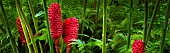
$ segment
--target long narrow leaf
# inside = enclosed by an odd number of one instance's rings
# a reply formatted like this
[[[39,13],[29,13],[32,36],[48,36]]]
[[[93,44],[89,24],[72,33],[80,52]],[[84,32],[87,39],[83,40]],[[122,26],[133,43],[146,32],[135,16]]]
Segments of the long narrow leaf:
[[[146,42],[145,40],[145,44],[146,46],[149,39],[151,31],[151,29],[153,25],[154,19],[155,19],[157,10],[160,3],[160,0],[157,0],[154,10],[152,16],[149,27],[147,31]]]
[[[84,8],[82,21],[81,32],[81,34],[83,34],[84,28],[84,24],[85,22],[84,21],[86,16],[86,12],[87,0],[85,0],[84,4]]]
[[[28,2],[31,13],[34,25],[34,26],[36,33],[39,31],[38,24],[38,20],[39,19],[35,18],[35,14],[34,9],[32,6],[32,0],[28,0]],[[41,43],[39,42],[41,41],[38,41],[39,43],[41,53],[44,53],[42,47]]]

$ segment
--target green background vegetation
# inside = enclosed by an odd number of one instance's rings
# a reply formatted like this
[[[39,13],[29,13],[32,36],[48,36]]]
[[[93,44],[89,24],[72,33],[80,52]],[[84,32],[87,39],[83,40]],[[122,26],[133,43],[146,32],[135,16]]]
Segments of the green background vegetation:
[[[127,51],[128,31],[128,27],[131,8],[130,4],[130,0],[107,0],[106,13],[106,29],[106,49],[107,53],[123,53],[127,52],[128,53],[132,53],[132,45],[135,40],[139,39],[144,40],[143,36],[144,32],[143,28],[144,26],[144,11],[145,7],[144,2],[143,0],[134,0],[133,3],[132,13],[131,20],[131,30],[130,34],[131,34],[130,42],[130,46],[128,50]],[[87,14],[83,15],[84,11],[84,1],[86,0],[60,0],[59,2],[61,6],[62,18],[63,20],[70,17],[75,17],[79,19],[79,24],[82,25],[83,16],[85,17],[84,22],[84,29],[83,34],[81,31],[82,27],[80,27],[78,40],[72,43],[73,45],[71,53],[101,53],[102,51],[102,40],[103,14],[103,9],[104,5],[103,4],[103,0],[101,0],[98,2],[99,0],[88,0],[87,3],[86,9],[86,13]],[[157,10],[156,12],[156,16],[152,27],[152,31],[149,39],[147,45],[145,45],[145,52],[150,53],[155,53],[159,52],[161,44],[161,39],[166,16],[165,17],[167,10],[167,4],[168,0],[161,0]],[[16,44],[19,51],[19,52],[23,53],[24,52],[28,53],[28,49],[27,46],[22,45],[18,38],[19,38],[18,30],[17,29],[15,19],[19,16],[17,12],[16,6],[14,0],[3,0],[2,3],[4,7],[5,11],[8,21],[13,40],[15,40],[15,44]],[[39,19],[38,20],[39,31],[37,31],[42,33],[42,35],[40,36],[35,37],[34,40],[37,45],[39,40],[42,44],[45,53],[46,52],[50,52],[49,47],[47,36],[47,30],[46,26],[48,26],[46,23],[45,15],[43,7],[43,3],[42,0],[33,0],[32,5],[34,9],[35,13],[35,18]],[[1,18],[3,17],[2,13],[0,13],[0,53],[13,53],[10,40],[9,41],[9,36],[7,33],[4,23]],[[34,28],[34,24],[32,19],[31,14],[27,0],[21,0],[21,5],[25,16],[29,23],[34,34],[37,32]],[[168,23],[168,27],[164,45],[163,44],[164,50],[165,53],[170,52],[170,30],[169,20]],[[157,0],[149,0],[148,3],[148,21],[147,25],[149,26],[155,5]],[[58,2],[58,0],[47,0],[46,4],[48,8],[52,2]],[[63,52],[65,52],[66,45],[65,43],[63,48]],[[38,50],[40,50],[39,46],[38,46]],[[51,42],[54,43],[54,41]]]

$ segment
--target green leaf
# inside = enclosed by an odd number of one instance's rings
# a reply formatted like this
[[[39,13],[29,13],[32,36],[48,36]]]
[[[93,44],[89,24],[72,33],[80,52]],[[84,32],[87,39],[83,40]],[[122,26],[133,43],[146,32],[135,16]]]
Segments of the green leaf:
[[[75,42],[70,43],[72,44],[78,44],[79,50],[80,52],[85,46],[85,42],[78,39],[79,40],[75,40]]]
[[[36,17],[38,17],[44,14],[44,11],[42,11],[38,12],[35,16]]]
[[[45,40],[46,43],[48,43],[48,39],[46,38],[47,36],[47,29],[45,28],[42,29],[37,32],[41,32],[43,34],[40,36],[36,36],[34,39],[35,43],[37,40]]]
[[[90,37],[88,35],[84,34],[78,34],[78,36]]]

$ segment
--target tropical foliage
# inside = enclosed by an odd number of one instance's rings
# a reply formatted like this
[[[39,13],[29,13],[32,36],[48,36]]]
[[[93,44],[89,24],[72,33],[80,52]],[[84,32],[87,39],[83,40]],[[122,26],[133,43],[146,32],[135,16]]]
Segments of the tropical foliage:
[[[34,52],[34,51],[38,53],[51,53],[56,52],[55,47],[55,40],[51,38],[51,34],[49,37],[50,26],[49,28],[48,17],[48,9],[52,3],[56,2],[60,4],[60,6],[62,17],[62,22],[64,22],[64,20],[68,18],[73,17],[77,18],[79,22],[79,25],[78,38],[71,43],[72,44],[71,53],[102,53],[103,45],[103,40],[106,40],[105,47],[107,53],[132,53],[132,46],[136,39],[137,40],[143,40],[144,44],[145,42],[145,52],[148,53],[166,52],[166,53],[170,52],[170,35],[169,37],[170,31],[170,27],[168,19],[170,16],[170,10],[169,12],[170,7],[169,0],[151,0],[147,1],[141,0],[106,0],[106,5],[103,3],[105,0],[31,0],[31,5],[30,7],[29,5],[28,0],[0,0],[1,4],[0,17],[0,53],[11,53],[15,52],[24,53]],[[22,42],[18,39],[20,38],[20,34],[18,33],[16,19],[20,16],[21,18],[21,22],[22,26],[25,26],[25,31],[23,27],[23,31],[25,35],[27,33],[29,34],[28,38],[29,42],[27,42],[27,45],[22,44]],[[59,42],[60,53],[64,53],[66,52],[67,44],[64,43],[62,37],[60,37],[60,44]],[[149,29],[148,31],[150,24],[151,26],[151,31],[149,36],[148,34],[148,38],[146,37],[144,38],[144,36],[145,32],[147,36]],[[102,31],[106,31],[106,39],[102,39],[104,35]],[[37,19],[37,24],[38,28],[34,25],[36,25],[34,19]],[[6,26],[5,22],[8,22],[9,27]],[[147,30],[144,30],[144,26],[145,28],[147,24]],[[153,25],[150,23],[153,18]],[[31,30],[33,37],[31,37],[31,33],[29,33]],[[105,22],[104,23],[103,18],[106,18]],[[103,30],[103,27],[106,27],[105,30]],[[148,40],[149,41],[145,41],[144,39],[148,39]],[[5,18],[6,16],[6,20],[5,20],[1,18]],[[128,40],[129,42],[129,49],[128,46]],[[2,9],[2,5],[4,9],[3,11]],[[144,17],[148,17],[145,20]],[[33,8],[31,11],[31,7],[30,9],[31,6]],[[23,10],[18,10],[21,8]],[[12,46],[13,44],[14,48],[10,46]],[[130,40],[127,39],[130,37]],[[85,1],[87,1],[87,5],[86,3]],[[157,3],[157,7],[156,9],[156,5]],[[106,7],[106,9],[102,8]],[[34,10],[33,14],[32,11],[33,10]],[[7,27],[9,30],[8,32]],[[163,24],[166,23],[168,24]],[[102,25],[105,24],[107,25]]]

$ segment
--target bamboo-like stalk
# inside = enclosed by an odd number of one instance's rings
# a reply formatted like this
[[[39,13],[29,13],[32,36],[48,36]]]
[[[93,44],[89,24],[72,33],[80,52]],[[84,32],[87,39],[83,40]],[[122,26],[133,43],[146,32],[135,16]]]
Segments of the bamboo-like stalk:
[[[98,24],[99,12],[100,0],[97,0],[97,10],[96,15],[97,13],[96,18],[96,27],[94,28],[98,29]]]
[[[20,18],[21,23],[22,27],[25,37],[27,43],[28,49],[30,53],[32,52],[32,46],[28,44],[30,43],[30,42],[28,34],[27,29],[22,18]],[[20,13],[22,13],[18,10],[20,9],[17,9],[18,13],[20,16],[21,17],[22,17]],[[16,8],[18,8],[18,4],[16,4]],[[21,19],[22,19],[22,20],[21,21]]]
[[[12,48],[14,53],[19,53],[17,48],[17,44],[16,46],[15,41],[12,37],[11,31],[9,25],[7,17],[5,13],[5,11],[1,0],[0,1],[0,5],[3,17],[2,18],[2,23],[3,21],[7,32],[7,33],[9,36]]]
[[[46,0],[41,0],[43,1],[43,5],[45,14],[46,24],[47,24],[48,36],[49,43],[50,49],[50,53],[54,53],[52,40],[51,36],[50,32],[51,34],[50,29],[50,27],[48,17],[47,11]]]
[[[26,27],[22,18],[20,18],[21,23],[22,27],[26,40],[27,45],[30,53],[34,52],[32,50],[32,46],[28,44],[30,43],[30,42],[28,34]],[[19,11],[17,8],[17,10],[19,15],[21,15]],[[17,5],[16,7],[18,8]],[[19,16],[21,17],[23,16]],[[22,20],[21,21],[21,19],[22,19]]]
[[[133,12],[133,0],[130,0],[130,15],[129,19],[128,23],[129,21],[128,28],[128,38],[127,45],[127,49],[129,49],[130,43],[131,30],[131,20]]]
[[[146,42],[145,40],[145,44],[146,46],[149,39],[151,31],[151,29],[153,25],[154,19],[155,19],[157,10],[160,3],[160,0],[157,0],[154,10],[152,16],[149,27],[147,31]]]
[[[103,28],[102,33],[103,31],[102,36],[102,53],[107,53],[106,50],[106,29],[107,31],[106,26],[106,8],[107,4],[106,6],[106,0],[103,0],[103,6],[104,4],[103,9]]]
[[[34,26],[36,33],[39,31],[38,24],[38,20],[39,19],[35,18],[35,14],[34,9],[32,6],[32,0],[27,0],[28,2],[31,13],[34,25]],[[44,53],[42,47],[42,46],[40,42],[41,41],[38,41],[39,43],[41,53]]]
[[[84,28],[84,21],[86,16],[86,12],[87,0],[85,0],[84,4],[84,8],[82,20],[81,33],[82,34],[83,34]]]
[[[22,9],[22,7],[19,0],[15,0],[16,6],[21,17],[20,16],[21,20],[22,21],[23,21],[26,26],[26,27],[28,31],[29,37],[30,35],[31,42],[33,45],[33,46],[35,53],[39,53],[38,52],[37,46],[33,39],[34,37],[30,26],[27,19],[25,17],[24,13]],[[23,25],[23,24],[22,23],[22,25]]]
[[[98,21],[99,16],[99,12],[100,0],[98,0],[97,3],[97,17],[96,15],[97,19]]]
[[[168,2],[167,7],[166,16],[164,25],[163,32],[162,36],[160,49],[160,53],[163,53],[164,47],[165,38],[167,30],[168,21],[170,17],[170,13],[169,15],[170,11],[170,0],[168,0],[167,4]]]
[[[144,0],[145,4],[144,17],[144,28],[143,26],[144,33],[143,37],[144,35],[143,39],[144,43],[145,44],[147,32],[148,23],[147,25],[148,21],[148,0]]]
[[[28,44],[30,43],[30,40],[29,40],[29,35],[28,35],[27,29],[22,18],[20,18],[21,24],[22,25],[22,29],[23,29],[24,35],[25,35],[26,41],[29,51],[31,53],[34,51],[32,50],[32,46]],[[18,12],[19,13],[19,12]],[[21,14],[20,15],[21,15]],[[20,16],[21,17],[21,16]]]

